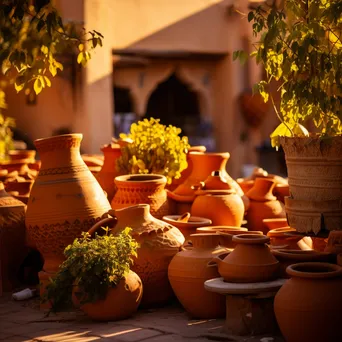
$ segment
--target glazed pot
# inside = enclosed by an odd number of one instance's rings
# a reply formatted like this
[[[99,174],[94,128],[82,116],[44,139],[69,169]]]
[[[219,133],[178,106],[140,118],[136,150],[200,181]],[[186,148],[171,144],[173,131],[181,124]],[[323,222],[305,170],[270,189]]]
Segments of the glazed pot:
[[[26,213],[26,225],[28,233],[35,243],[44,260],[44,272],[55,273],[64,259],[64,249],[85,231],[88,231],[111,207],[100,186],[83,161],[80,154],[80,146],[83,134],[68,134],[35,140],[35,145],[40,155],[42,162],[38,177],[32,187]]]
[[[287,342],[301,342],[305,341],[316,342],[334,342],[342,340],[341,320],[342,286],[342,268],[336,265],[321,263],[299,263],[291,265],[287,269],[287,273],[291,278],[284,284],[275,297],[274,306],[275,313],[281,332]]]
[[[298,263],[307,262],[317,262],[334,263],[336,259],[333,254],[325,252],[319,252],[312,250],[300,250],[278,249],[272,249],[272,253],[275,257],[280,263],[279,270],[279,276],[283,278],[287,278],[288,276],[286,270],[288,266]]]
[[[275,196],[272,194],[275,184],[276,183],[272,180],[264,178],[256,178],[253,188],[248,191],[246,195],[250,200],[250,206],[247,213],[246,218],[248,222],[249,230],[254,230],[263,231],[266,235],[268,230],[264,228],[263,220],[271,218],[285,218],[286,214],[285,215],[284,204],[277,200]]]
[[[119,176],[119,172],[117,171],[116,164],[116,160],[121,156],[121,152],[120,145],[112,143],[107,145],[104,145],[101,149],[104,155],[104,160],[102,168],[96,176],[96,178],[104,191],[106,191],[108,200],[111,202],[117,190],[114,181],[115,177]]]
[[[78,293],[79,289],[76,288],[73,292],[72,300],[74,305],[81,308],[91,319],[99,321],[115,321],[125,319],[133,315],[137,310],[142,298],[143,292],[143,288],[142,283],[139,277],[136,273],[130,271],[119,283],[116,287],[109,288],[105,299],[96,301],[91,303],[87,303],[80,306],[80,301],[79,297],[83,297],[83,293]]]
[[[223,296],[215,293],[209,292],[204,289],[204,281],[215,278],[220,276],[216,267],[207,267],[208,262],[217,255],[228,251],[224,248],[219,246],[219,234],[194,234],[190,236],[194,248],[184,250],[176,254],[169,265],[168,274],[171,285],[178,299],[187,312],[193,317],[204,319],[223,318],[225,314],[225,301]]]
[[[226,282],[239,283],[245,283],[264,282],[276,279],[279,263],[271,253],[269,247],[265,244],[270,242],[269,237],[255,234],[233,235],[232,241],[237,244],[234,250],[229,254],[222,254],[214,258],[210,264],[217,263],[219,272]]]
[[[157,174],[139,174],[135,175],[126,175],[115,177],[115,183],[118,189],[111,203],[112,209],[119,209],[140,204],[149,204],[151,213],[155,217],[159,219],[168,214],[169,207],[165,187],[167,180],[165,176]]]

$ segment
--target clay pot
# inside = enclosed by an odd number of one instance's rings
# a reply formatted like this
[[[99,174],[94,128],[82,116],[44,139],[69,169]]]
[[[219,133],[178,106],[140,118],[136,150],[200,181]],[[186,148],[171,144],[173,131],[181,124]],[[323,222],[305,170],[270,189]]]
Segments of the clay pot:
[[[216,267],[207,267],[208,262],[217,255],[228,251],[224,248],[219,246],[219,234],[193,234],[191,237],[193,248],[184,250],[175,255],[169,266],[168,274],[171,285],[178,299],[187,312],[193,317],[204,319],[223,318],[225,314],[225,301],[224,296],[204,290],[204,281],[215,278],[220,276]]]
[[[35,161],[36,151],[34,150],[10,150],[8,153],[10,160],[18,160],[27,159],[32,163],[36,162]]]
[[[0,169],[9,171],[7,172],[9,173],[13,173],[11,172],[17,171],[19,176],[23,177],[27,180],[32,180],[36,178],[38,173],[36,170],[31,170],[27,165],[33,161],[29,159],[24,159],[18,160],[20,159],[16,160],[5,161],[0,164]]]
[[[50,274],[57,271],[59,266],[64,260],[64,248],[72,243],[76,237],[80,236],[82,232],[87,231],[111,208],[100,186],[83,161],[80,154],[80,146],[83,134],[67,134],[43,139],[36,140],[35,145],[40,155],[42,162],[38,177],[32,187],[26,213],[26,226],[29,234],[37,246],[45,261],[43,269]]]
[[[247,213],[246,217],[249,226],[249,230],[259,230],[264,232],[264,234],[267,234],[267,229],[265,229],[263,222],[264,219],[273,218],[285,218],[284,204],[277,200],[275,196],[272,193],[275,183],[273,180],[262,178],[256,178],[253,188],[248,191],[246,195],[250,200],[250,206]]]
[[[197,190],[195,194],[197,196],[192,205],[191,210],[191,214],[195,216],[202,216],[210,219],[213,225],[224,225],[240,227],[244,216],[244,204],[240,196],[236,193],[234,189],[229,190]]]
[[[172,215],[164,216],[162,220],[176,227],[181,231],[184,236],[186,242],[190,239],[190,235],[196,233],[196,229],[200,227],[208,226],[212,224],[212,221],[209,219],[201,217],[191,216],[190,213],[186,213],[182,215]],[[186,214],[189,214],[186,220],[182,220]]]
[[[283,203],[285,203],[285,197],[290,196],[289,187],[289,185],[287,184],[276,184],[276,185],[274,189],[274,194],[277,198],[277,199]]]
[[[103,300],[98,300],[94,302],[85,304],[80,307],[91,319],[101,321],[115,321],[125,319],[133,315],[137,310],[143,295],[143,288],[142,283],[139,277],[136,273],[129,271],[125,278],[121,280],[117,286],[112,288],[109,288],[105,299]],[[78,288],[73,293],[72,299],[75,306],[81,305],[77,295]],[[80,293],[81,297],[84,294]]]
[[[326,247],[325,247],[324,251],[329,253],[338,254],[342,253],[342,231],[331,231],[329,234]]]
[[[25,245],[25,238],[26,234],[25,227],[25,213],[26,207],[23,203],[9,195],[5,190],[2,182],[0,182],[0,296],[2,291],[12,291],[19,285],[18,274],[21,265],[28,251]]]
[[[302,240],[302,236],[290,236],[286,233],[295,232],[295,229],[288,227],[281,227],[283,228],[278,228],[270,230],[267,234],[268,237],[270,237],[271,246],[286,246],[286,249],[296,250],[300,250],[299,241]]]
[[[287,219],[285,218],[272,218],[268,219],[264,219],[262,220],[263,224],[268,231],[279,228],[290,228],[287,222]]]
[[[288,267],[287,272],[291,278],[282,286],[275,297],[274,306],[275,313],[281,332],[287,342],[301,342],[305,341],[316,342],[334,342],[342,340],[341,320],[342,286],[342,268],[336,265],[321,263],[298,263]]]
[[[272,253],[275,257],[280,263],[279,272],[279,276],[283,278],[287,278],[288,276],[286,270],[288,266],[298,263],[307,262],[331,262],[331,263],[335,262],[334,256],[330,253],[323,252],[319,252],[312,250],[299,250],[277,249],[272,249]]]
[[[111,203],[112,209],[120,209],[139,204],[149,204],[151,213],[155,217],[159,219],[168,214],[168,209],[169,209],[165,187],[167,180],[165,176],[156,174],[139,174],[135,175],[126,175],[115,177],[115,183],[118,189]]]
[[[265,244],[271,241],[269,237],[255,234],[233,235],[232,241],[238,244],[230,254],[222,254],[213,259],[212,262],[217,263],[219,272],[226,282],[239,283],[248,283],[269,281],[276,278],[278,269],[279,263],[271,253],[269,247]]]
[[[137,258],[135,258],[132,270],[138,274],[142,281],[144,290],[141,306],[148,307],[163,305],[169,301],[173,296],[173,292],[168,280],[168,266],[175,254],[178,253],[185,240],[179,229],[163,221],[157,219],[152,216],[150,212],[150,207],[147,203],[110,211],[108,212],[115,218],[104,219],[109,221],[101,221],[93,227],[90,233],[101,226],[105,226],[117,220],[116,226],[112,229],[112,233],[120,232],[127,227],[132,228],[131,235],[140,245]]]
[[[96,176],[96,178],[104,191],[106,191],[108,200],[111,202],[115,194],[117,189],[114,182],[115,177],[119,176],[119,173],[116,168],[116,160],[121,156],[121,152],[120,145],[112,143],[107,145],[104,145],[101,149],[104,155],[104,160],[102,168]]]
[[[21,181],[7,182],[5,186],[6,190],[7,191],[11,192],[14,191],[18,191],[18,194],[24,196],[29,196],[30,192],[34,182],[33,180],[29,180],[27,181]]]

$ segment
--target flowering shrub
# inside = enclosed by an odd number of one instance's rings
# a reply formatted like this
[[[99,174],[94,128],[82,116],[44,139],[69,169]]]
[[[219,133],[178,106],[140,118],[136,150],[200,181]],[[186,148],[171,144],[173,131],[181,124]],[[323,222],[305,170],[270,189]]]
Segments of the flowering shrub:
[[[182,171],[187,168],[187,162],[186,157],[187,151],[190,146],[187,137],[180,137],[181,129],[171,125],[167,126],[161,124],[159,119],[150,118],[132,124],[130,130],[130,134],[120,134],[120,138],[128,143],[121,147],[122,155],[117,161],[117,167],[119,172],[123,174],[147,174],[152,173],[166,175],[169,185],[173,178],[179,179]]]

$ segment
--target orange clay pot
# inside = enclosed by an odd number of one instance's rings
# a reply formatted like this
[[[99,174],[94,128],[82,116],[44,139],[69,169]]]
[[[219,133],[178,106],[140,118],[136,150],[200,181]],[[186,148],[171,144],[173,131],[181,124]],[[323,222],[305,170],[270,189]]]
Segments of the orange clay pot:
[[[101,170],[97,173],[96,178],[104,191],[107,193],[107,199],[111,202],[117,190],[116,186],[114,182],[115,177],[119,176],[119,173],[116,168],[116,160],[121,156],[121,152],[120,145],[112,143],[107,145],[104,145],[101,149],[104,155],[104,161]]]
[[[286,218],[272,218],[268,219],[263,219],[263,224],[264,226],[268,231],[271,230],[279,228],[290,228],[289,226]]]
[[[25,159],[29,160],[30,163],[34,163],[35,161],[36,151],[34,150],[10,150],[8,153],[10,160],[20,160]]]
[[[288,246],[285,248],[293,250],[297,250],[301,249],[298,243],[303,238],[300,236],[291,236],[287,235],[287,233],[294,232],[296,232],[296,230],[292,228],[288,227],[284,227],[280,228],[276,228],[269,231],[268,230],[267,236],[270,237],[271,246],[273,247],[280,246]]]
[[[272,193],[275,183],[273,180],[262,178],[256,178],[253,188],[248,191],[246,195],[250,200],[250,206],[247,213],[246,218],[248,222],[249,230],[254,230],[263,231],[266,235],[268,230],[264,228],[263,220],[270,218],[285,218],[286,216],[284,206],[284,204],[277,200],[275,196]]]
[[[16,171],[20,177],[22,177],[26,179],[27,180],[32,180],[36,178],[38,173],[37,170],[31,169],[27,166],[33,161],[29,159],[20,159],[22,160],[17,159],[19,160],[13,160],[5,161],[0,164],[0,170],[7,170],[11,175],[11,173]]]
[[[239,283],[248,283],[269,281],[276,278],[279,265],[279,263],[271,253],[270,248],[265,244],[270,241],[269,237],[255,234],[233,235],[232,241],[238,244],[230,254],[222,254],[213,259],[209,265],[217,263],[219,272],[226,282]]]
[[[291,342],[302,342],[306,341],[315,342],[336,342],[342,340],[341,317],[342,289],[342,268],[336,265],[321,263],[298,263],[288,267],[287,272],[291,278],[282,286],[275,297],[274,304],[275,315],[281,331],[286,341]]]
[[[83,161],[80,154],[80,146],[83,134],[68,134],[35,140],[35,144],[42,160],[41,168],[38,176],[32,187],[26,213],[26,225],[28,233],[36,244],[37,248],[45,260],[43,270],[51,274],[57,271],[59,266],[64,260],[64,248],[72,243],[76,237],[80,236],[83,231],[88,231],[111,207],[100,186]]]
[[[137,310],[142,298],[143,290],[142,282],[137,274],[131,271],[123,278],[116,287],[109,288],[105,299],[85,304],[80,307],[91,319],[101,321],[115,321],[125,319],[134,314]],[[80,304],[80,300],[77,298],[84,295],[78,292],[77,288],[73,291],[72,300],[77,308]]]
[[[187,312],[193,317],[204,319],[223,318],[225,314],[225,301],[223,296],[215,293],[210,292],[205,290],[203,285],[206,280],[220,277],[216,267],[207,267],[208,262],[217,255],[228,251],[224,248],[219,246],[219,234],[194,234],[190,237],[193,244],[193,248],[184,250],[175,255],[169,266],[168,274],[171,285],[178,299]]]
[[[111,203],[112,209],[118,209],[125,208],[139,204],[149,204],[151,213],[156,218],[160,219],[164,216],[169,214],[169,207],[165,187],[167,180],[165,176],[157,174],[138,174],[134,175],[126,175],[115,177],[115,183],[118,189]]]

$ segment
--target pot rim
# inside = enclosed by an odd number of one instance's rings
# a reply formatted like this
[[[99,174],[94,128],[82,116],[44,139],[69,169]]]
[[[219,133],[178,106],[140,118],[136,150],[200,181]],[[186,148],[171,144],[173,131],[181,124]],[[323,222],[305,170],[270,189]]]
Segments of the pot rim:
[[[179,218],[183,216],[184,215],[166,215],[162,217],[162,220],[171,224],[176,223],[182,224],[190,226],[196,226],[199,224],[205,224],[209,225],[213,222],[210,219],[202,217],[194,216],[190,216],[189,220],[187,222],[177,221],[177,218]]]
[[[306,259],[310,259],[314,257],[327,257],[332,256],[332,253],[326,252],[319,252],[315,250],[304,250],[284,249],[277,249],[272,251],[273,254],[277,257],[284,258],[288,260],[291,260],[299,258],[298,257]]]
[[[164,175],[156,174],[130,174],[128,175],[123,175],[115,177],[115,182],[117,182],[121,184],[125,183],[134,184],[142,183],[145,184],[153,183],[162,184],[166,184],[167,180],[165,176]],[[129,178],[137,178],[133,180]]]
[[[299,278],[314,279],[328,279],[333,278],[342,277],[342,267],[334,264],[317,262],[301,262],[303,263],[298,263],[288,266],[286,270],[287,274],[293,277]],[[305,270],[305,269],[318,270],[315,272]]]
[[[36,139],[34,142],[35,146],[37,142],[39,144],[46,142],[44,141],[57,141],[62,139],[69,138],[83,139],[83,134],[81,133],[72,133],[70,134],[65,134],[54,136],[47,137],[43,138]]]
[[[263,244],[268,243],[270,242],[270,238],[268,236],[256,234],[239,234],[241,235],[237,235],[233,236],[232,241],[235,242],[239,244],[254,244],[252,245],[259,244]]]
[[[243,231],[247,232],[248,230],[247,228],[243,227],[226,226],[222,225],[223,226],[218,225],[216,226],[208,226],[196,228],[200,231],[209,231],[213,229],[222,229],[228,232],[231,231]]]

